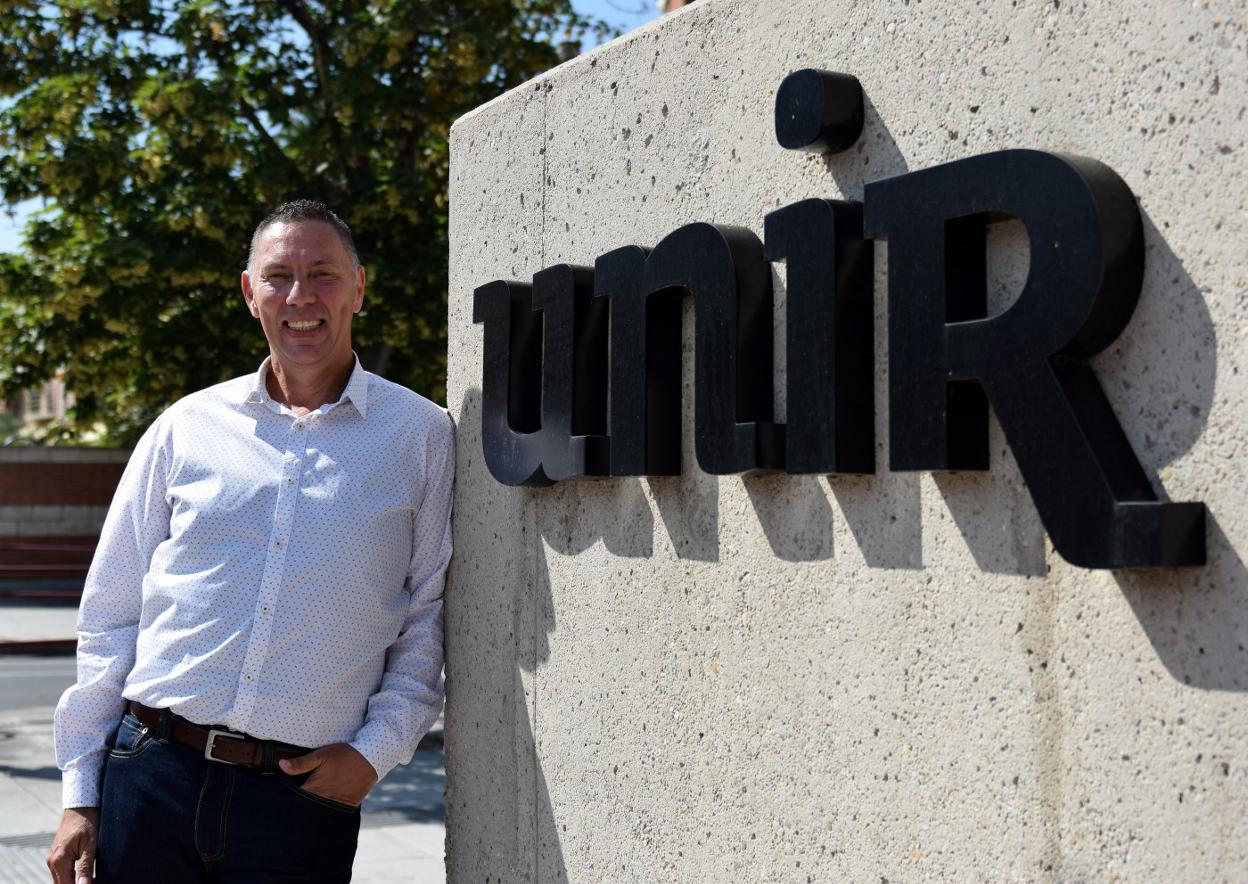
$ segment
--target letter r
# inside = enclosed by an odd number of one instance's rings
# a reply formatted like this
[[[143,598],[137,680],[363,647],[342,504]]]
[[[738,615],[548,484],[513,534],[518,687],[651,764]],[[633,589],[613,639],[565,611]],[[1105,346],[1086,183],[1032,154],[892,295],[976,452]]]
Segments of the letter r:
[[[890,463],[893,470],[986,469],[986,398],[995,411],[1044,524],[1058,552],[1073,564],[1101,568],[1193,565],[1205,562],[1204,504],[1159,502],[1086,359],[1111,343],[1130,320],[1141,287],[1144,255],[1142,226],[1133,193],[1111,169],[1091,159],[1027,150],[1008,150],[978,156],[871,183],[865,189],[864,222],[867,234],[888,238]],[[1003,214],[1020,218],[1030,238],[1031,260],[1026,284],[1016,303],[997,316],[985,317],[984,292],[984,225]]]

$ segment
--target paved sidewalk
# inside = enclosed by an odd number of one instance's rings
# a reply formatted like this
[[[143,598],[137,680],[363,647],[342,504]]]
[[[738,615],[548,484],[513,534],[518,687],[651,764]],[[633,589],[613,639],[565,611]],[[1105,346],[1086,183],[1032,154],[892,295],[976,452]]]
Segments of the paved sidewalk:
[[[364,805],[354,879],[358,882],[412,882],[441,884],[445,881],[444,862],[443,792],[444,772],[439,729],[431,746],[418,752],[410,764],[393,772],[374,789]],[[45,884],[49,879],[44,860],[60,815],[60,774],[53,759],[51,725],[55,697],[34,707],[0,710],[0,882],[39,882]],[[0,690],[17,697],[12,681],[31,679],[39,668],[39,658],[10,655],[0,659]],[[65,660],[58,664],[64,672]]]

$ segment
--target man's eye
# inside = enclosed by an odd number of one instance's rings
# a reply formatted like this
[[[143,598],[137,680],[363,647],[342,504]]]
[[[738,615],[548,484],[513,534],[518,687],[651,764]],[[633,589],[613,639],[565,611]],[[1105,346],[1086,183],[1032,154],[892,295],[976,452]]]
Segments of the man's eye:
[[[271,273],[264,278],[269,281],[278,281],[283,280],[288,278],[288,275],[284,273]]]

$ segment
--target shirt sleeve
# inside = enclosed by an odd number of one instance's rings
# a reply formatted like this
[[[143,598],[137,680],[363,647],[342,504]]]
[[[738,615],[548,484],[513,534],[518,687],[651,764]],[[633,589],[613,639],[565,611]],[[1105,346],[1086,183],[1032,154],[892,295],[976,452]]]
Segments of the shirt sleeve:
[[[454,471],[454,430],[446,413],[429,435],[425,450],[424,494],[413,519],[413,550],[407,578],[410,600],[407,615],[399,636],[387,652],[385,668],[379,689],[369,700],[364,724],[349,743],[369,761],[380,780],[394,767],[410,760],[419,742],[440,714],[443,700],[443,597],[444,575],[452,553],[451,524],[452,491]]]
[[[77,681],[63,693],[56,709],[53,728],[55,756],[62,775],[62,807],[98,807],[100,776],[109,739],[117,726],[123,707],[122,686],[134,663],[143,582],[154,550],[169,534],[170,509],[166,498],[167,458],[160,440],[160,419],[148,429],[133,452],[113,498],[85,584],[77,620]]]

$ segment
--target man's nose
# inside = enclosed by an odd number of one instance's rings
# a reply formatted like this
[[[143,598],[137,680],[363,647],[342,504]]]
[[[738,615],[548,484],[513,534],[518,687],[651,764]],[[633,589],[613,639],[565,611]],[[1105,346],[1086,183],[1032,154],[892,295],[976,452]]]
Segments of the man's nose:
[[[292,283],[286,299],[287,304],[292,305],[311,303],[314,299],[312,288],[305,281],[295,278]]]

